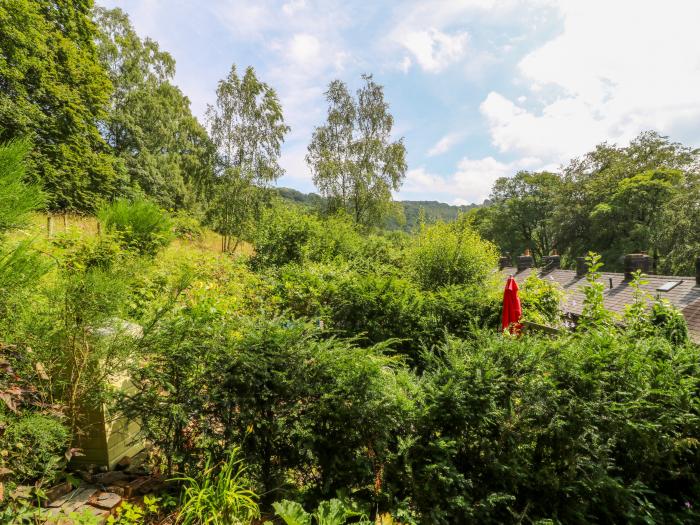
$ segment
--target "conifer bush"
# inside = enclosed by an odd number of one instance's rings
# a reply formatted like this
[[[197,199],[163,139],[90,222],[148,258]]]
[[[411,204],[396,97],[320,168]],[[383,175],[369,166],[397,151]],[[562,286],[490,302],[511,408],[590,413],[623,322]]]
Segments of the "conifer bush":
[[[467,217],[463,216],[453,223],[439,223],[429,226],[424,226],[407,252],[407,267],[413,277],[424,289],[435,290],[443,286],[458,284],[485,284],[494,273],[499,255],[497,247],[482,238],[471,225]]]
[[[98,216],[107,231],[118,235],[124,246],[143,255],[154,256],[160,248],[168,244],[172,238],[171,221],[167,214],[152,202],[144,199],[138,199],[131,201],[124,199],[119,199],[99,210]]]

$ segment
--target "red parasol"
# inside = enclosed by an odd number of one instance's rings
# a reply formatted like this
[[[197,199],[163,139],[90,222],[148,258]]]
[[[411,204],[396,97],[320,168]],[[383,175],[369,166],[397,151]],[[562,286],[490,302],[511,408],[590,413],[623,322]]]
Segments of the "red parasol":
[[[521,328],[519,321],[522,315],[522,310],[520,300],[518,294],[518,285],[514,278],[510,276],[507,281],[504,292],[503,302],[502,325],[503,332],[507,329],[512,333],[519,333]]]

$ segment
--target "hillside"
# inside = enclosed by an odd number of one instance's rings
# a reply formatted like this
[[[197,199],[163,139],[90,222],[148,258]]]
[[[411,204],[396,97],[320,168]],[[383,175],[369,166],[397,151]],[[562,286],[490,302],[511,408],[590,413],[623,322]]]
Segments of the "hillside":
[[[385,221],[384,228],[390,230],[399,230],[412,231],[418,223],[421,207],[424,211],[426,223],[431,224],[439,221],[450,222],[456,219],[459,214],[482,205],[477,204],[463,205],[452,205],[436,201],[397,201],[403,208],[403,220],[397,217],[390,216]],[[316,193],[304,193],[294,189],[281,187],[276,189],[280,196],[285,200],[308,207],[318,209],[322,208],[324,204],[324,198]]]

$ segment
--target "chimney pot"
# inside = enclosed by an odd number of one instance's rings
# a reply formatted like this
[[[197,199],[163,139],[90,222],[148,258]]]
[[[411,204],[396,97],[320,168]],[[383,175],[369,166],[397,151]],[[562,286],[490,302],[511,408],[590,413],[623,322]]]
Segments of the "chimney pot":
[[[624,258],[624,269],[625,279],[628,280],[632,279],[634,272],[638,270],[645,274],[651,273],[652,261],[651,257],[645,254],[636,253],[634,254],[627,254]]]
[[[588,272],[588,267],[586,261],[586,257],[577,257],[576,260],[576,276],[580,278],[581,277],[585,276]]]
[[[517,270],[520,271],[524,270],[528,268],[534,268],[534,258],[529,255],[523,255],[517,257]]]
[[[556,254],[543,257],[543,270],[548,272],[560,268],[560,256]]]

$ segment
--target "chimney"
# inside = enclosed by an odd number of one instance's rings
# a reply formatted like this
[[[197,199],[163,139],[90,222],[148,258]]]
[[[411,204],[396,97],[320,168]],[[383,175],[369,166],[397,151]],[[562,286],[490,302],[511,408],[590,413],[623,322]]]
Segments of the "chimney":
[[[695,267],[696,269],[696,286],[700,286],[700,257],[699,255],[696,259]]]
[[[560,268],[560,255],[550,255],[543,257],[543,270],[548,272]]]
[[[645,274],[651,273],[652,261],[651,257],[645,254],[636,253],[638,254],[627,254],[624,258],[624,269],[625,279],[628,280],[632,279],[632,274],[638,270]]]
[[[586,257],[577,257],[576,260],[576,276],[580,278],[581,277],[585,276],[588,272],[588,267],[586,261]]]
[[[507,267],[511,266],[512,262],[510,257],[508,256],[501,256],[499,260],[499,269],[502,270]]]
[[[534,258],[530,255],[523,255],[517,257],[517,270],[520,271],[530,268],[534,268]]]

